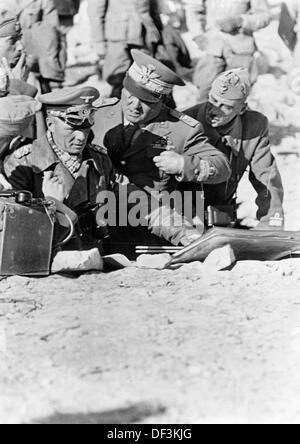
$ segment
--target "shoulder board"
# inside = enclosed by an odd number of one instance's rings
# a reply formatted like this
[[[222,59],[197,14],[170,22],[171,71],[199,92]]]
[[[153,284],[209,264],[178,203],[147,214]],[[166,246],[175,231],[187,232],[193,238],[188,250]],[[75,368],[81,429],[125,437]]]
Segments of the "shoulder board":
[[[18,149],[14,152],[14,156],[18,159],[21,159],[29,155],[32,151],[32,144],[26,144],[28,145],[24,145]]]
[[[91,149],[96,152],[104,155],[108,155],[108,152],[106,148],[104,147],[102,147],[98,145],[90,145],[90,149]]]
[[[199,121],[198,121],[187,115],[176,110],[174,110],[170,109],[170,115],[178,119],[183,122],[189,126],[193,128],[195,128],[200,124]]]
[[[99,98],[101,99],[96,100],[93,105],[98,109],[104,108],[106,107],[113,106],[120,102],[120,99],[116,98],[107,98],[103,99]]]

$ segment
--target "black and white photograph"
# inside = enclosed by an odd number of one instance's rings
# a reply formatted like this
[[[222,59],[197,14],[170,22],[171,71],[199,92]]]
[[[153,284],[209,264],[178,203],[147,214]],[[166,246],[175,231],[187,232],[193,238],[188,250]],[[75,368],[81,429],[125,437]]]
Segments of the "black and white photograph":
[[[196,437],[196,426],[211,424],[300,424],[300,0],[0,0],[0,425],[102,425],[104,442],[188,441]]]

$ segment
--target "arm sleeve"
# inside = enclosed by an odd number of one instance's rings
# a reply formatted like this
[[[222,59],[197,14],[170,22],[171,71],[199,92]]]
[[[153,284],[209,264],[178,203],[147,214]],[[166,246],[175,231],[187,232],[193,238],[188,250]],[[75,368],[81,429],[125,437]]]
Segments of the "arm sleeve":
[[[257,198],[256,202],[258,206],[257,219],[262,223],[271,226],[271,219],[276,216],[284,222],[283,200],[284,196],[282,181],[280,173],[278,169],[276,161],[271,151],[269,136],[268,125],[266,125],[256,149],[250,165],[250,172],[249,179],[257,193]]]
[[[143,22],[146,26],[151,26],[155,27],[156,26],[153,20],[151,13],[151,6],[150,4],[151,0],[134,0],[136,9]]]
[[[194,182],[206,184],[217,184],[225,182],[228,180],[231,174],[231,169],[229,161],[225,154],[224,154],[210,144],[204,133],[201,125],[198,125],[193,131],[188,139],[184,148],[184,154],[185,162],[182,177],[178,179],[185,182]]]
[[[243,30],[251,32],[255,32],[266,27],[270,24],[271,20],[271,13],[268,5],[266,0],[251,0],[251,9],[248,14],[243,15]]]
[[[38,91],[37,88],[21,80],[17,79],[11,79],[10,81],[9,90],[9,94],[12,95],[24,95],[29,96],[33,98],[35,97]]]
[[[56,8],[54,0],[43,0],[43,21],[54,26],[56,28],[60,27],[59,26],[59,21],[57,8]]]
[[[105,42],[105,19],[109,3],[109,0],[88,0],[88,13],[91,24],[91,28],[93,41],[97,44]]]
[[[191,34],[193,38],[195,38],[205,33],[206,23],[206,0],[184,0],[185,7],[186,13],[186,17],[188,29]]]
[[[5,159],[3,169],[8,181],[11,185],[13,189],[19,191],[24,190],[29,191],[33,193],[33,174],[32,169],[28,167],[25,163],[20,163],[16,162],[13,155],[12,155]]]

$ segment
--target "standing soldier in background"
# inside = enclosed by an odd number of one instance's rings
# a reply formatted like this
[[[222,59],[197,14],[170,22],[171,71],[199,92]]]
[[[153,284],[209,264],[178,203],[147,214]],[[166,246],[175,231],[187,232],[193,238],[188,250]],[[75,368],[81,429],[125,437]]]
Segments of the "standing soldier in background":
[[[293,51],[294,64],[294,68],[291,74],[291,86],[294,92],[300,95],[300,0],[287,0],[286,4],[288,8],[291,18],[294,22],[295,26],[294,29],[296,37],[296,45]]]
[[[122,84],[126,73],[132,64],[131,50],[137,48],[147,50],[153,54],[153,48],[161,41],[161,35],[151,15],[150,9],[151,5],[151,0],[123,0],[121,4],[119,0],[89,0],[89,13],[92,29],[92,35],[96,50],[100,60],[105,58],[104,71],[104,79],[113,87],[112,97],[121,97]]]
[[[251,74],[251,80],[253,84],[256,80],[257,76],[254,57],[256,50],[257,50],[253,33],[269,25],[271,17],[266,0],[184,0],[186,5],[187,25],[195,41],[201,50],[205,50],[206,54],[197,66],[194,78],[194,83],[198,87],[200,95],[199,99],[202,102],[207,100],[209,91],[212,83],[219,74],[229,69],[241,67],[248,69]]]
[[[42,93],[61,86],[64,80],[64,67],[62,60],[66,57],[62,56],[61,38],[59,30],[59,18],[54,0],[13,0],[9,2],[5,0],[0,0],[0,7],[7,9],[13,14],[18,17],[22,28],[23,40],[24,45],[27,55],[27,62],[31,72],[36,74],[40,83]]]
[[[78,14],[80,6],[80,0],[54,0],[56,7],[59,19],[60,31],[61,35],[62,47],[63,47],[62,52],[62,62],[65,66],[67,62],[67,35],[70,31],[74,25],[74,18],[76,14]]]

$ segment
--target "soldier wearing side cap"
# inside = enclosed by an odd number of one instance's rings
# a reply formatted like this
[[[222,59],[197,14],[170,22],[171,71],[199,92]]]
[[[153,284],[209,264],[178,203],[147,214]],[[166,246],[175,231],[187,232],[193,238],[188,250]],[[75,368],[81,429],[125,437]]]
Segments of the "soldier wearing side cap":
[[[199,184],[209,183],[214,184],[226,181],[229,177],[231,172],[228,161],[225,155],[209,144],[198,121],[165,106],[165,101],[175,85],[184,85],[183,81],[172,71],[162,64],[140,51],[134,50],[132,54],[134,62],[125,79],[121,102],[116,99],[101,107],[97,113],[94,131],[95,137],[95,143],[106,147],[109,155],[116,168],[129,179],[130,183],[150,193],[154,192],[161,193],[176,190],[180,182],[195,182]],[[174,233],[169,233],[166,237],[174,244]],[[188,235],[184,243],[189,244]],[[186,237],[180,231],[179,236]]]
[[[101,225],[102,221],[97,221],[98,198],[101,193],[109,189],[113,180],[113,169],[110,161],[104,150],[90,143],[90,135],[94,120],[95,111],[92,103],[99,98],[99,92],[94,88],[84,87],[80,89],[66,89],[41,96],[40,101],[46,107],[48,132],[41,139],[34,141],[31,145],[23,146],[7,156],[4,162],[4,172],[13,189],[30,191],[35,198],[50,197],[64,204],[78,216],[79,221],[76,239],[82,238],[82,245],[76,244],[76,248],[96,246],[107,233],[106,227]]]
[[[8,95],[1,99],[0,114],[0,187],[7,190],[12,188],[4,175],[3,164],[3,158],[18,149],[27,147],[33,141],[22,135],[27,132],[27,128],[32,125],[34,119],[41,106],[37,101],[27,96]]]
[[[231,216],[235,211],[238,185],[248,167],[250,168],[249,179],[257,193],[257,198],[256,202],[258,206],[257,218],[259,222],[258,229],[265,230],[284,230],[284,220],[283,199],[284,195],[281,177],[274,157],[271,151],[268,120],[263,114],[249,110],[247,106],[247,100],[251,88],[251,84],[248,71],[241,69],[235,69],[224,73],[215,80],[211,89],[208,102],[196,106],[186,111],[186,113],[201,122],[210,142],[229,157],[233,173],[228,181],[219,185],[205,185],[206,199],[207,206],[215,206],[217,211],[221,208]]]
[[[1,96],[6,96],[7,94],[20,95],[27,95],[33,97],[37,94],[37,89],[27,83],[28,75],[28,70],[23,46],[21,40],[22,36],[20,24],[17,18],[7,11],[0,9],[0,72],[2,87]]]
[[[199,102],[207,101],[209,91],[212,83],[218,75],[227,70],[242,67],[251,71],[251,81],[254,83],[257,77],[257,70],[254,56],[257,49],[254,37],[254,32],[258,31],[269,25],[271,18],[269,7],[266,0],[184,0],[186,7],[187,22],[189,30],[200,49],[205,51],[206,55],[201,59],[196,69],[194,77],[194,84],[199,88]]]

